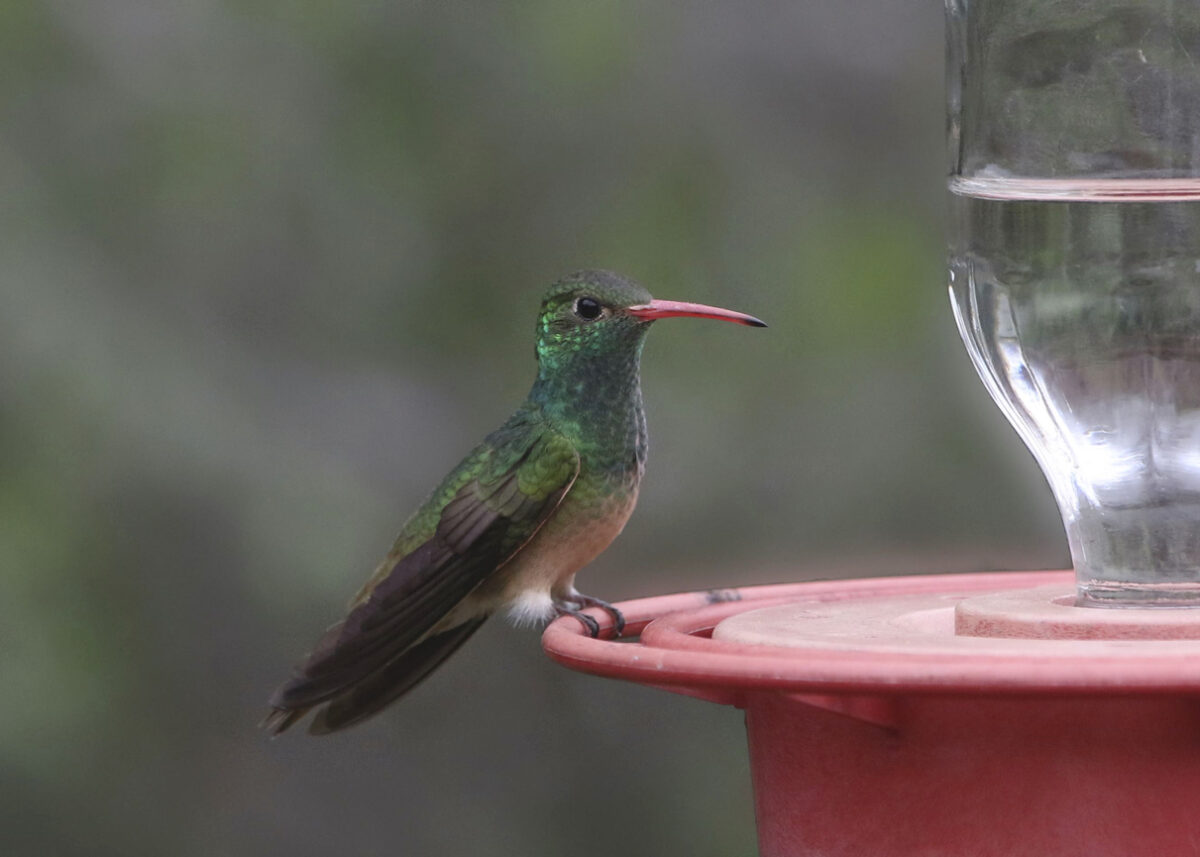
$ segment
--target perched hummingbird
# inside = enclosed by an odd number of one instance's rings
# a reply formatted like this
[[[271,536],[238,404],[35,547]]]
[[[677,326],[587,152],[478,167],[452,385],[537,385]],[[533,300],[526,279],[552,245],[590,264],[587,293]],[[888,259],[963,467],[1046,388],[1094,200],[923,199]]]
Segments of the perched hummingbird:
[[[625,622],[616,607],[574,589],[574,576],[621,532],[635,505],[648,444],[639,375],[640,356],[651,321],[676,315],[718,319],[759,327],[766,325],[752,316],[705,305],[655,300],[641,287],[609,271],[582,271],[557,282],[544,296],[537,324],[537,377],[525,402],[454,469],[405,524],[391,550],[352,602],[347,617],[326,632],[307,659],[273,696],[263,726],[277,735],[319,706],[308,732],[322,735],[360,723],[412,689],[468,639],[490,615],[505,608],[517,622],[537,622],[562,614],[575,616],[593,637],[600,633],[597,621],[580,610],[597,606],[612,615],[618,636]]]

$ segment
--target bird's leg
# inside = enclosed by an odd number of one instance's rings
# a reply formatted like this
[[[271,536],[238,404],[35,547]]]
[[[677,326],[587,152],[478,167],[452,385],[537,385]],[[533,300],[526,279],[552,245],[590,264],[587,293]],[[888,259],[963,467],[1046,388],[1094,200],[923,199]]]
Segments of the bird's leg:
[[[614,638],[620,638],[623,634],[626,623],[625,619],[621,611],[610,603],[595,597],[577,593],[572,597],[584,607],[596,607],[606,612],[613,619],[614,627]]]
[[[598,621],[591,617],[581,612],[581,607],[573,602],[556,602],[554,606],[555,611],[558,616],[571,616],[579,621],[584,627],[590,637],[598,639],[600,630]]]
[[[612,618],[614,625],[614,638],[621,638],[626,624],[624,616],[619,609],[604,600],[583,594],[573,589],[568,598],[554,604],[560,615],[567,613],[575,616],[592,631],[591,636],[598,636],[598,624],[594,632],[589,622],[590,618],[583,615],[578,612],[581,608],[595,607],[603,610]]]

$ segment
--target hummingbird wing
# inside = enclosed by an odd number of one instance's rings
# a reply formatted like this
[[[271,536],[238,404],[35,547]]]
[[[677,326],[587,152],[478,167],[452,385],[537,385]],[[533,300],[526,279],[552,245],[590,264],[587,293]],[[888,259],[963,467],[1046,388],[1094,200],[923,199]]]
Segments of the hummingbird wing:
[[[544,421],[538,411],[528,407],[519,411],[460,464],[407,523],[391,552],[355,600],[346,618],[329,629],[293,677],[275,693],[265,725],[277,732],[289,727],[307,709],[345,695],[359,687],[375,700],[386,697],[371,713],[399,696],[459,646],[480,623],[447,639],[460,626],[429,632],[482,582],[513,558],[557,509],[579,473],[580,459],[573,445]],[[416,657],[418,648],[438,657],[431,662]],[[402,669],[406,652],[414,668]]]
[[[478,616],[444,631],[432,634],[403,652],[380,669],[324,704],[309,726],[308,732],[315,735],[328,734],[359,723],[378,713],[412,689],[464,643],[486,620],[487,616]]]

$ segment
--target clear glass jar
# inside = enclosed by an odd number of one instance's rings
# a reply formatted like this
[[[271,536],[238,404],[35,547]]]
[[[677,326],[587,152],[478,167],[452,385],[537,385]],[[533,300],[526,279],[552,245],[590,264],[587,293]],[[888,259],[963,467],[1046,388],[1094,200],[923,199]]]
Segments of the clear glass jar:
[[[1163,0],[947,0],[949,186],[951,199],[950,294],[962,338],[986,387],[1038,460],[1057,499],[1067,532],[1081,604],[1113,607],[1200,606],[1200,4]]]

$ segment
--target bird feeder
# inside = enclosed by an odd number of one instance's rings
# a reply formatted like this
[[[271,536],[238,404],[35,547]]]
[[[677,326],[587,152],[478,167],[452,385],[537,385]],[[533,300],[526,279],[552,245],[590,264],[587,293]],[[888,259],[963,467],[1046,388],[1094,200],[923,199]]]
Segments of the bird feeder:
[[[951,303],[962,338],[982,381],[1040,464],[1062,514],[1075,570],[887,578],[738,588],[625,602],[628,642],[588,638],[576,621],[558,620],[545,631],[544,648],[559,663],[592,674],[632,681],[745,709],[761,853],[766,857],[951,857],[1156,857],[1200,852],[1200,609],[1200,363],[1200,6],[1160,0],[947,0]]]

